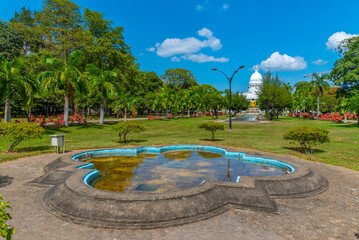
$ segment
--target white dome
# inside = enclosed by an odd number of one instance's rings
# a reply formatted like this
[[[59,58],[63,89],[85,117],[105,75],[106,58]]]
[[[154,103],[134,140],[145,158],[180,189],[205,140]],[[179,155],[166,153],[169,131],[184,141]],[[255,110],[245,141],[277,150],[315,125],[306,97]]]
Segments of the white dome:
[[[252,74],[249,83],[248,92],[244,94],[248,100],[253,100],[251,99],[257,100],[258,98],[258,93],[259,89],[263,82],[262,75],[258,72],[258,68],[256,65],[255,69],[255,73]]]
[[[256,65],[255,69],[255,73],[252,74],[250,78],[250,83],[254,82],[258,82],[262,83],[262,75],[258,72],[258,68]]]

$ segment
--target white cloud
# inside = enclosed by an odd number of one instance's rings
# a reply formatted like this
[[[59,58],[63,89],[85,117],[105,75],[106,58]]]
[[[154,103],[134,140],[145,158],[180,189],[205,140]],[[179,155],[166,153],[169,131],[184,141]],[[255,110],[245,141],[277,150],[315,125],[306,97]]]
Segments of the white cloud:
[[[168,57],[173,56],[179,54],[179,55],[184,54],[192,54],[200,51],[202,48],[209,47],[214,51],[219,50],[222,46],[219,39],[213,36],[213,32],[206,28],[202,28],[204,29],[199,30],[197,34],[202,37],[209,39],[207,40],[200,40],[194,37],[190,37],[182,39],[176,38],[169,38],[165,39],[162,43],[157,43],[156,46],[157,50],[156,52],[158,56],[164,57]]]
[[[175,56],[171,58],[171,61],[178,62],[180,62],[180,58],[179,58]]]
[[[181,58],[186,60],[190,60],[194,62],[202,63],[209,62],[228,62],[229,60],[229,59],[224,57],[218,58],[212,57],[214,56],[209,56],[205,54],[201,53],[197,54],[192,54],[187,56],[187,55],[181,57]]]
[[[224,3],[222,7],[224,11],[225,10],[229,9],[229,4]]]
[[[334,51],[338,50],[338,46],[340,43],[342,41],[346,39],[359,36],[359,35],[355,34],[348,34],[342,31],[343,32],[337,32],[330,36],[327,41],[326,44],[328,50],[332,50]]]
[[[296,57],[292,57],[286,54],[281,55],[279,52],[274,52],[269,58],[264,61],[263,60],[259,66],[259,67],[266,70],[277,71],[292,71],[301,70],[307,68],[307,64],[303,57],[297,56]]]
[[[328,61],[320,59],[319,59],[315,61],[312,61],[312,64],[319,65],[324,65],[328,63]]]
[[[222,48],[222,45],[219,39],[215,37],[210,29],[204,28],[197,32],[198,36],[206,39],[202,40],[195,37],[189,37],[181,39],[179,38],[169,38],[165,39],[162,43],[156,43],[154,47],[148,48],[147,50],[152,52],[156,52],[157,55],[161,57],[172,57],[171,60],[177,62],[181,59],[191,60],[192,61],[201,63],[206,62],[225,62],[229,60],[223,57],[221,58],[217,58],[200,53],[201,54],[196,54],[204,48],[209,48],[213,51],[216,51]]]

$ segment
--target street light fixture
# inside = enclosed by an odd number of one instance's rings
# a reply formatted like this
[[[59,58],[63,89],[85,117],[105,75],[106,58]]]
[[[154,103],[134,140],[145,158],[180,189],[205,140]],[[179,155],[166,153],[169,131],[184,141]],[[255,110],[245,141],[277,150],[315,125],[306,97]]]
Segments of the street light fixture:
[[[232,130],[232,124],[231,107],[231,86],[232,80],[234,76],[238,71],[238,70],[243,68],[246,66],[241,66],[236,70],[235,70],[230,78],[222,71],[215,68],[212,68],[213,71],[218,71],[220,72],[228,79],[229,83],[229,91],[230,89],[229,98],[229,129]]]

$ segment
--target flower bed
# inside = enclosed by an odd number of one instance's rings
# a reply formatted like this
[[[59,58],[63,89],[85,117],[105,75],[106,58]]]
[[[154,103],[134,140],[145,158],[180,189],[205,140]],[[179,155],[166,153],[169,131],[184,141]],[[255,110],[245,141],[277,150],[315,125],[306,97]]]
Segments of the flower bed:
[[[325,114],[320,114],[319,116],[319,120],[330,121],[334,121],[339,123],[344,121],[343,120],[345,119],[345,114],[347,120],[357,120],[358,118],[359,117],[355,114],[351,113],[346,113],[342,115],[339,113],[327,113]],[[288,116],[293,117],[297,117],[310,118],[308,119],[313,118],[313,115],[310,113],[305,112],[303,113],[292,113],[288,114]]]

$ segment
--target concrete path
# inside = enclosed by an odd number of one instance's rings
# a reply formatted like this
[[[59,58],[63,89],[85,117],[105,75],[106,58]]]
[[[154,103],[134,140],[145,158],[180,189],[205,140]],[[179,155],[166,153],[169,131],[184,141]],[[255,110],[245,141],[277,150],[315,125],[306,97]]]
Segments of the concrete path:
[[[90,239],[103,239],[107,240],[122,239],[244,239],[350,239],[356,240],[355,234],[359,233],[359,172],[339,167],[301,160],[295,160],[299,164],[305,165],[319,172],[329,180],[330,186],[328,191],[312,197],[295,199],[277,199],[279,214],[241,210],[231,210],[225,213],[207,220],[181,226],[148,230],[122,230],[102,229],[87,227],[66,222],[53,216],[44,209],[41,203],[41,199],[45,188],[31,186],[26,183],[42,175],[44,166],[56,158],[56,154],[47,154],[20,159],[0,164],[0,181],[5,178],[6,183],[0,185],[0,192],[4,197],[6,201],[11,201],[13,220],[9,223],[17,230],[13,239]],[[249,151],[248,155],[255,155]]]

